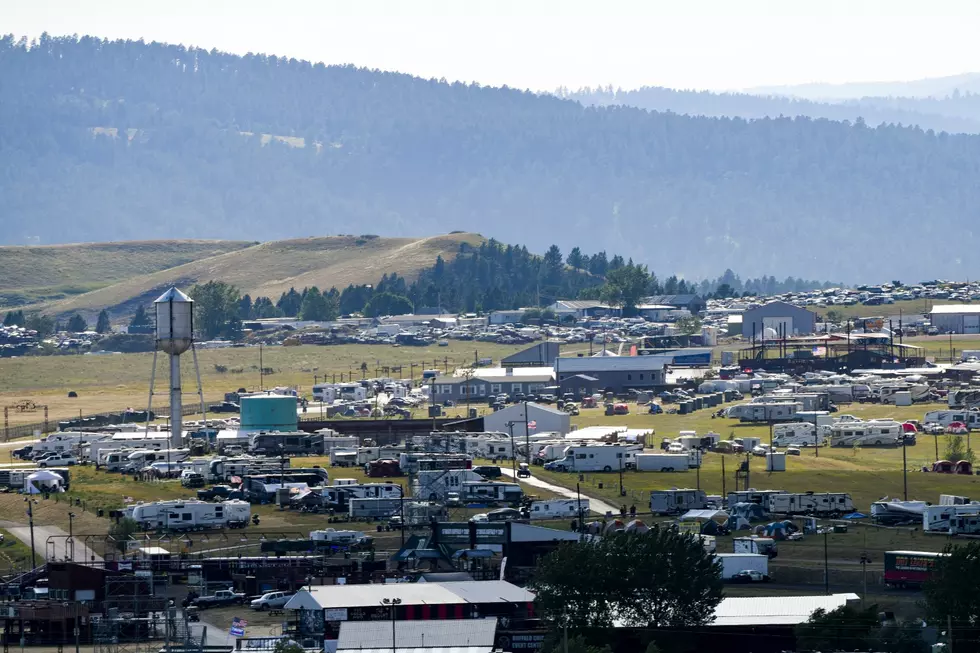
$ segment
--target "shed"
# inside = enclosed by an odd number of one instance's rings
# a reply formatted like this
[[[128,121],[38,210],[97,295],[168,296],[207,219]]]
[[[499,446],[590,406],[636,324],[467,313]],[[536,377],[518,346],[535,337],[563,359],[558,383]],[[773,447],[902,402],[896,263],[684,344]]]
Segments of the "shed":
[[[571,431],[571,418],[566,412],[547,406],[535,403],[517,403],[483,417],[485,431],[513,434],[514,438],[524,438],[528,431],[532,434],[537,433],[554,432],[563,435]],[[530,429],[525,430],[525,422]],[[528,411],[525,417],[525,405]]]

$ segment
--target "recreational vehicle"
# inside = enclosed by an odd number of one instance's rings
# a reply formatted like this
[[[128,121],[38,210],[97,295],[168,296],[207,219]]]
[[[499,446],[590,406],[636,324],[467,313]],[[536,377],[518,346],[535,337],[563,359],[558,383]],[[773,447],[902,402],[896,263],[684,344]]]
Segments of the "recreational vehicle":
[[[464,482],[461,487],[460,498],[465,503],[473,502],[480,503],[518,505],[523,498],[523,490],[519,484],[503,482],[482,480]]]
[[[980,503],[969,503],[971,504],[928,506],[922,511],[922,524],[924,532],[948,532],[951,525],[951,520],[957,517],[980,514]]]
[[[107,440],[111,438],[111,434],[88,432],[60,432],[48,435],[34,444],[32,450],[32,455],[49,452],[61,452],[65,451],[79,453],[85,444]]]
[[[854,512],[854,506],[849,494],[843,493],[813,493],[774,494],[768,497],[766,508],[769,513],[793,515],[803,514],[810,515],[836,515]]]
[[[526,507],[526,513],[531,520],[540,519],[581,518],[587,517],[590,512],[590,505],[588,499],[548,499],[531,501]]]
[[[403,453],[398,456],[400,469],[407,475],[427,471],[464,470],[472,468],[472,458],[465,454],[441,454],[424,452],[416,453]]]
[[[299,456],[303,455],[320,456],[325,454],[324,441],[324,435],[315,433],[300,432],[261,432],[252,434],[249,443],[249,450],[253,455],[282,456]]]
[[[672,472],[676,471],[681,472],[686,472],[691,467],[690,462],[690,456],[700,452],[684,452],[682,453],[664,453],[636,454],[636,470],[641,471]]]
[[[650,505],[651,513],[658,515],[665,515],[682,514],[690,510],[699,510],[707,508],[707,496],[704,491],[695,489],[672,489],[670,490],[659,490],[651,491],[650,498]]]
[[[726,506],[730,509],[737,504],[742,503],[752,503],[759,504],[766,508],[768,505],[770,497],[787,494],[786,490],[758,490],[750,487],[748,490],[731,492],[728,493],[726,499]]]
[[[183,462],[189,457],[190,451],[186,449],[144,450],[131,451],[127,456],[128,466],[121,471],[127,472],[140,470],[154,462],[159,461],[175,463]]]
[[[955,422],[961,422],[971,429],[980,429],[980,411],[972,410],[967,411],[961,410],[940,410],[938,411],[930,411],[925,414],[923,422],[928,423],[938,423],[945,427]]]
[[[763,423],[795,420],[798,411],[802,410],[800,404],[787,402],[785,403],[750,403],[733,406],[727,410],[726,415],[731,418],[735,418],[745,423]]]
[[[413,496],[419,498],[430,501],[444,501],[450,492],[460,493],[464,482],[484,482],[483,477],[469,469],[451,469],[449,470],[427,470],[418,472],[413,483]]]
[[[643,449],[637,445],[631,445],[607,443],[591,445],[576,445],[567,447],[564,453],[564,457],[546,464],[545,469],[549,471],[573,472],[593,472],[597,471],[610,472],[630,469],[636,467],[636,454]]]
[[[831,446],[837,447],[860,446],[899,446],[904,439],[904,430],[902,424],[889,420],[873,420],[865,422],[841,422],[832,426],[830,430]]]
[[[790,424],[781,424],[774,427],[773,436],[773,445],[777,447],[800,446],[806,447],[813,446],[822,446],[825,440],[825,431],[823,427],[817,428],[811,423],[799,422]]]
[[[267,472],[277,472],[283,469],[290,469],[290,458],[276,459],[267,459],[245,456],[241,457],[220,458],[211,461],[209,466],[208,475],[212,481],[221,482],[227,481],[234,476],[243,476],[249,474],[257,474]]]
[[[218,503],[212,503],[194,500],[183,501],[173,500],[139,504],[133,507],[132,517],[143,530],[161,529],[178,531],[199,530],[214,528],[244,528],[250,517],[250,505],[246,502],[238,500],[231,500]]]

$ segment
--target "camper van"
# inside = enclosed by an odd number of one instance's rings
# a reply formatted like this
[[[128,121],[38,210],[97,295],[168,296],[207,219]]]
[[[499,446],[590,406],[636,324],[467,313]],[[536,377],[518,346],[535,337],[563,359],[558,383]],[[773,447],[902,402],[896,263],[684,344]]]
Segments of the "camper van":
[[[132,518],[144,530],[158,529],[179,531],[200,530],[215,528],[244,528],[250,518],[250,506],[246,501],[232,500],[216,503],[193,500],[183,501],[177,500],[138,504],[132,508]]]
[[[904,436],[904,430],[902,424],[889,420],[873,420],[864,422],[839,422],[831,427],[830,439],[831,445],[835,447],[864,446],[898,446],[902,443]]]
[[[681,514],[691,510],[699,510],[707,508],[707,496],[704,491],[695,489],[673,489],[669,490],[655,490],[650,493],[650,505],[651,513],[658,515],[668,515]]]
[[[766,508],[769,513],[778,514],[797,515],[801,514],[812,515],[836,515],[854,512],[854,506],[849,494],[843,493],[809,493],[775,494],[768,497]]]

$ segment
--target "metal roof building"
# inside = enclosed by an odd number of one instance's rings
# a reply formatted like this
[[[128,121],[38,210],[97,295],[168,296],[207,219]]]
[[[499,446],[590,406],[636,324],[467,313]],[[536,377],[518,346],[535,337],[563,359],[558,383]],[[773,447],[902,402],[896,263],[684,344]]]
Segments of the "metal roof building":
[[[359,651],[363,653],[390,653],[393,649],[407,653],[488,653],[493,649],[498,619],[492,618],[463,620],[415,621],[395,621],[393,627],[380,627],[378,621],[342,622],[337,642],[337,651]]]
[[[847,593],[827,595],[790,597],[786,596],[772,597],[740,597],[724,598],[717,606],[711,626],[754,626],[797,625],[806,622],[816,609],[822,609],[828,612],[859,600],[858,594]]]
[[[975,334],[980,333],[980,304],[976,305],[956,304],[952,305],[939,305],[933,306],[929,314],[931,324],[942,332],[950,332],[961,334]]]
[[[449,583],[420,583],[364,584],[318,586],[297,592],[284,607],[288,609],[322,610],[364,608],[381,606],[383,599],[399,600],[402,607],[413,606],[506,603],[528,603],[534,600],[534,593],[504,581],[462,581]]]

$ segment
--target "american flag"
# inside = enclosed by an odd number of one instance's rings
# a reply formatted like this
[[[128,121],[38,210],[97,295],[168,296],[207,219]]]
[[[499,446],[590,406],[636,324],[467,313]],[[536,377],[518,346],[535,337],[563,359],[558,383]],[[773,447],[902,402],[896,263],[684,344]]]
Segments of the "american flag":
[[[536,421],[534,420],[532,420],[527,423],[527,427],[530,429],[532,429],[536,428]]]

